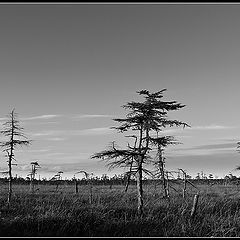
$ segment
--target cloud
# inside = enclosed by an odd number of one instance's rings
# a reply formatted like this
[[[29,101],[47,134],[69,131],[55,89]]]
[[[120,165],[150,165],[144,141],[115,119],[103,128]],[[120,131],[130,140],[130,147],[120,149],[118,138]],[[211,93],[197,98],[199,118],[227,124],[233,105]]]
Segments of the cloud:
[[[93,128],[81,130],[72,132],[72,135],[99,135],[112,134],[113,132],[113,130],[108,127],[102,127],[98,128]]]
[[[33,133],[28,134],[34,137],[48,136],[52,136],[62,134],[66,131],[60,130],[47,130],[49,131],[45,131]]]
[[[57,137],[52,137],[54,138],[48,138],[44,140],[51,141],[63,141],[67,138]]]
[[[59,141],[64,140],[65,140],[63,136],[78,136],[85,135],[83,136],[99,135],[112,134],[114,130],[108,127],[100,127],[98,128],[94,128],[79,130],[57,130],[51,130],[33,133],[29,134],[30,136],[35,137],[40,137],[51,136],[54,138],[49,138],[45,140]]]
[[[221,143],[219,144],[208,144],[196,146],[188,148],[184,148],[181,150],[201,150],[216,149],[224,149],[229,148],[231,149],[235,147],[236,149],[236,144],[230,143]]]
[[[94,118],[111,118],[115,116],[111,115],[99,114],[80,114],[75,116],[74,115],[73,119],[79,119]]]
[[[4,121],[8,120],[8,118],[0,118],[0,121]]]
[[[176,128],[168,129],[161,131],[165,134],[172,133],[177,133],[189,131],[200,130],[222,130],[236,128],[235,126],[226,126],[214,124],[210,124],[212,125],[202,126],[194,126],[183,128]]]
[[[170,149],[167,150],[170,155],[179,156],[189,156],[208,155],[214,155],[226,153],[236,153],[236,144],[230,143],[223,143],[219,144],[210,144],[195,146],[187,148],[178,148],[176,147],[170,150]]]
[[[20,149],[16,149],[15,152],[20,153],[26,153],[24,152],[33,153],[38,153],[47,152],[51,150],[49,149],[33,149],[29,150],[31,149],[26,150]]]
[[[235,128],[232,126],[227,126],[219,125],[211,124],[213,125],[203,126],[194,126],[190,128],[187,129],[192,130],[215,130],[222,129],[226,129]]]
[[[216,138],[214,139],[218,141],[222,141],[231,142],[237,144],[238,141],[239,143],[240,139],[237,135],[237,137],[235,136],[232,137],[220,138]]]
[[[46,120],[44,119],[50,119],[62,116],[60,115],[42,115],[38,116],[31,117],[19,118],[24,121],[33,120],[37,120],[42,119]]]

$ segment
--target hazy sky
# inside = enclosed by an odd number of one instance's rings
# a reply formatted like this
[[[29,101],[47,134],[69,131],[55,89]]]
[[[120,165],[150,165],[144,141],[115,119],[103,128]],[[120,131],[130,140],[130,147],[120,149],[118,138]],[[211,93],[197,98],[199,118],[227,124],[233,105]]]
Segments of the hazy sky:
[[[144,89],[156,92],[166,87],[165,100],[176,100],[186,105],[186,107],[168,116],[191,124],[191,129],[167,129],[165,133],[174,135],[183,144],[166,149],[166,165],[169,170],[184,169],[193,176],[202,171],[222,177],[230,172],[239,177],[239,172],[232,170],[240,164],[240,155],[236,151],[236,144],[240,139],[240,112],[239,108],[240,96],[240,4],[0,4],[0,119],[2,124],[6,115],[15,108],[27,136],[34,141],[30,147],[19,148],[16,154],[18,166],[14,167],[13,173],[25,177],[30,169],[30,162],[37,160],[42,167],[39,171],[39,175],[49,177],[61,170],[64,177],[72,177],[75,172],[83,170],[99,175],[106,173],[110,176],[116,172],[109,172],[102,162],[90,159],[91,154],[105,149],[109,142],[115,140],[124,148],[127,139],[108,128],[117,125],[112,119],[116,117],[124,117],[125,111],[121,106],[132,100],[141,100],[135,92]],[[1,154],[0,171],[7,169],[6,158]]]

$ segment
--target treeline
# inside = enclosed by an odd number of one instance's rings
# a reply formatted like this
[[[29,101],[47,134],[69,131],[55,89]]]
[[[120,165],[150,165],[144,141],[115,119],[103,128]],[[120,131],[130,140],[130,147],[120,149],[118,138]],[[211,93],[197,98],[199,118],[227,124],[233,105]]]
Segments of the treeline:
[[[136,185],[137,181],[133,178],[128,180],[127,176],[121,175],[116,175],[111,177],[104,175],[101,177],[96,176],[90,179],[84,179],[86,178],[79,179],[73,178],[71,179],[49,180],[45,178],[41,179],[33,179],[34,185],[74,185],[77,180],[78,185],[87,185],[90,183],[93,185],[110,185],[108,186],[117,185],[126,185],[129,180],[129,185]],[[216,184],[221,185],[229,185],[227,184],[240,185],[240,178],[235,177],[231,178],[225,176],[224,178],[214,179],[209,178],[201,179],[189,179],[187,180],[196,185],[205,185],[203,184],[214,185]],[[163,185],[163,179],[152,179],[145,178],[143,181],[143,185]],[[32,182],[28,178],[14,177],[12,183],[22,185],[28,185]],[[168,180],[170,183],[181,184],[184,179],[179,178],[175,179],[170,179]],[[0,184],[4,185],[8,183],[8,179],[8,177],[0,178]]]

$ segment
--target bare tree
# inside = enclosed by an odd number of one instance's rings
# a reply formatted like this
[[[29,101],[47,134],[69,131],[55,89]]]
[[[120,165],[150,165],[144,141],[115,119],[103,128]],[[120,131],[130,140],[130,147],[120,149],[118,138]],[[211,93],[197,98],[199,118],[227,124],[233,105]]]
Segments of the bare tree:
[[[92,185],[91,176],[93,176],[93,173],[87,173],[86,171],[82,170],[81,171],[74,173],[76,174],[83,173],[86,179],[88,187],[89,187],[89,201],[91,205],[93,201],[93,196]],[[76,186],[77,191],[75,192],[78,192],[78,188]]]
[[[157,137],[154,139],[152,139],[152,144],[157,146],[157,153],[155,159],[155,166],[157,170],[157,171],[155,174],[156,177],[160,176],[160,177],[162,180],[164,193],[164,197],[167,198],[169,197],[168,177],[168,173],[165,168],[165,160],[166,158],[162,155],[164,154],[164,150],[168,145],[173,144],[179,144],[179,142],[176,142],[174,138],[175,137],[169,136],[158,137],[158,133],[157,132]]]
[[[7,201],[9,207],[10,205],[12,193],[12,178],[13,180],[12,173],[12,166],[17,164],[12,161],[16,161],[14,152],[16,147],[19,146],[28,146],[31,142],[31,140],[27,140],[27,138],[24,134],[23,131],[23,127],[21,127],[18,119],[17,118],[17,114],[14,109],[13,109],[9,115],[8,116],[7,115],[8,119],[4,124],[3,122],[3,129],[4,130],[0,131],[7,139],[6,141],[2,141],[1,140],[0,145],[3,149],[3,153],[4,151],[6,154],[8,165],[9,186],[8,196],[8,200]],[[24,139],[26,140],[21,140]]]
[[[40,166],[37,161],[35,162],[31,162],[31,171],[29,175],[30,175],[30,190],[33,194],[34,190],[34,184],[35,176],[38,168],[39,170]]]
[[[55,189],[57,192],[59,185],[60,181],[62,180],[62,176],[60,175],[64,172],[60,171],[58,173],[53,176],[50,180],[51,181],[56,181],[56,189]]]
[[[137,186],[138,212],[141,217],[143,210],[143,186],[142,182],[144,173],[152,176],[152,171],[145,168],[148,164],[152,165],[156,163],[151,156],[150,153],[154,152],[156,145],[161,144],[161,140],[158,136],[162,129],[169,126],[189,126],[188,124],[175,120],[168,120],[167,115],[168,111],[177,110],[185,106],[175,101],[162,101],[163,93],[167,89],[164,89],[158,92],[152,93],[146,90],[143,90],[137,93],[144,96],[145,101],[141,102],[130,102],[123,106],[123,108],[130,111],[125,118],[112,119],[120,124],[119,127],[112,127],[122,133],[126,131],[137,131],[137,134],[134,134],[135,139],[135,143],[132,147],[129,143],[126,149],[120,149],[113,141],[109,149],[94,154],[91,158],[97,158],[109,161],[108,165],[110,169],[116,167],[129,167],[129,174],[136,176]]]

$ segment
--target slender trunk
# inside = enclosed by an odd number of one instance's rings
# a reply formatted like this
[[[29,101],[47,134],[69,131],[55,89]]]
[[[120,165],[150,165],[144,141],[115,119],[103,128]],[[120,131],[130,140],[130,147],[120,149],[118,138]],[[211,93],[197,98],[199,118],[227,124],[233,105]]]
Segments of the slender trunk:
[[[9,167],[9,186],[8,197],[7,204],[8,202],[8,207],[10,207],[10,204],[12,196],[12,167],[13,153],[14,147],[13,143],[14,131],[14,126],[13,115],[12,118],[12,124],[10,146],[10,155],[8,152],[9,159],[8,163]]]
[[[139,155],[138,160],[137,158],[138,164],[138,169],[136,174],[137,188],[137,193],[138,205],[137,209],[139,217],[140,216],[142,216],[143,212],[143,194],[142,177],[142,164],[144,156],[143,155]],[[143,131],[143,126],[141,126],[140,132],[139,145],[138,150],[139,148],[139,154],[141,154],[142,150]]]
[[[125,189],[125,192],[127,192],[129,185],[131,177],[132,168],[133,160],[134,159],[132,156],[132,161],[130,167],[129,175],[127,177],[127,181]]]
[[[10,204],[12,196],[12,173],[11,162],[9,159],[9,184],[8,199],[7,201],[8,207],[10,207]]]
[[[137,208],[139,216],[141,216],[143,213],[143,194],[142,177],[142,165],[140,162],[138,169],[138,171],[136,175],[137,186],[137,190],[138,206]]]
[[[169,199],[169,184],[168,173],[166,170],[166,194]]]
[[[93,197],[92,190],[92,186],[91,182],[88,182],[90,192],[89,199],[90,204],[94,203],[93,202]],[[92,180],[87,180],[90,181]]]
[[[56,180],[56,187],[55,191],[59,190],[58,189],[59,182],[58,181],[60,180]]]
[[[167,186],[165,175],[163,163],[161,160],[160,165],[160,170],[163,183],[164,197],[168,197]]]
[[[129,174],[127,177],[127,181],[125,189],[125,192],[127,192],[129,186],[130,178],[131,175]]]
[[[186,192],[186,174],[187,173],[183,172],[183,198],[185,198]]]
[[[162,179],[163,183],[164,197],[167,198],[169,197],[168,188],[167,183],[168,185],[167,179],[166,181],[165,174],[164,163],[162,155],[162,150],[160,149],[160,145],[159,147],[159,166]]]
[[[32,165],[31,175],[30,184],[30,192],[33,193],[34,192],[34,188],[33,183],[34,177],[33,173],[34,175],[34,165]]]
[[[75,192],[77,195],[78,191],[78,182],[76,178],[75,180]]]
[[[129,185],[131,177],[133,163],[134,161],[134,157],[132,157],[132,159],[130,167],[129,174],[127,178],[127,183],[125,188],[125,192],[127,192]],[[136,149],[137,139],[137,137],[136,137],[134,145],[134,149]]]

